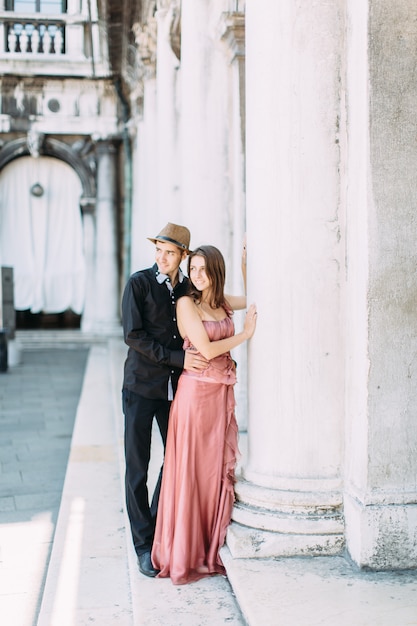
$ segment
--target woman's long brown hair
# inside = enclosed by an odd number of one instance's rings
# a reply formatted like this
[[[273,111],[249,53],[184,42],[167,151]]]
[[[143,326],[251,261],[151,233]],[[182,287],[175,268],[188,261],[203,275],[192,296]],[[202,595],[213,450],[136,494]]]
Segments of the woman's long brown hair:
[[[224,296],[224,291],[226,272],[224,259],[222,254],[216,247],[209,245],[203,245],[191,252],[188,259],[188,274],[190,277],[190,268],[194,256],[202,256],[205,260],[205,270],[211,284],[211,295],[209,303],[211,307],[216,309],[222,307],[228,309],[230,308],[227,303]],[[189,280],[190,288],[189,293],[196,302],[201,302],[201,293]]]

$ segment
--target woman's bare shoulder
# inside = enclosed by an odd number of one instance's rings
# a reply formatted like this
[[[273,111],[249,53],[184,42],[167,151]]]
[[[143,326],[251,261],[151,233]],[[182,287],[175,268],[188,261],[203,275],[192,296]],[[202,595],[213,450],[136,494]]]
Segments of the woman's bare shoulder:
[[[177,306],[184,307],[190,307],[195,306],[194,300],[192,296],[186,295],[179,297],[177,301]]]
[[[185,295],[187,296],[181,296],[177,301],[177,311],[184,313],[197,312],[197,306],[192,296]]]

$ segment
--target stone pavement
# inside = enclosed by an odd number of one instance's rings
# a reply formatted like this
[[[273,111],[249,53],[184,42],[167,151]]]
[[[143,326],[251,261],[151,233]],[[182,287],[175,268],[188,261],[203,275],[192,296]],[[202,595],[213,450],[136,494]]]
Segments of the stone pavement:
[[[119,335],[107,338],[87,337],[71,331],[49,332],[19,336],[23,346],[22,364],[0,376],[0,626],[200,626],[219,626],[223,624],[257,626],[401,626],[417,624],[417,572],[361,572],[342,557],[274,559],[232,559],[227,547],[221,550],[229,578],[215,577],[177,588],[168,580],[147,579],[138,572],[125,516],[123,492],[123,421],[120,404],[120,390],[125,348]],[[159,436],[155,432],[150,480],[155,481],[163,457]],[[244,452],[245,444],[243,436],[240,446]]]
[[[38,609],[63,487],[75,416],[82,383],[88,349],[70,350],[65,349],[41,350],[24,353],[24,363],[0,375],[0,616],[0,621],[5,626],[31,625]]]
[[[0,378],[1,437],[0,456],[0,506],[5,510],[0,516],[0,626],[81,626],[94,623],[100,626],[182,625],[187,626],[226,624],[240,626],[245,623],[226,577],[216,577],[183,587],[176,587],[168,580],[149,579],[139,574],[125,516],[123,490],[123,423],[120,404],[121,379],[125,348],[120,338],[108,341],[63,331],[56,333],[19,333],[19,341],[23,345],[22,364],[12,368]],[[8,510],[17,508],[22,467],[21,447],[26,450],[27,485],[33,496],[26,504],[24,512]],[[155,483],[162,458],[162,445],[155,431],[150,481]],[[66,405],[66,427],[57,427]],[[22,424],[27,422],[30,426],[23,432]],[[7,435],[9,428],[13,429],[14,437]],[[37,464],[41,469],[30,474]]]

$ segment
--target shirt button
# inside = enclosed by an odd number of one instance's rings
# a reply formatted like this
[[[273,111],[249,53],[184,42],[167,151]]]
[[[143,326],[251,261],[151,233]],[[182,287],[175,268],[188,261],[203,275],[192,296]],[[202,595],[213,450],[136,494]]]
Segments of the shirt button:
[[[175,335],[173,335],[173,338],[175,339],[178,337]]]
[[[173,319],[174,323],[176,320],[176,318],[174,316]]]

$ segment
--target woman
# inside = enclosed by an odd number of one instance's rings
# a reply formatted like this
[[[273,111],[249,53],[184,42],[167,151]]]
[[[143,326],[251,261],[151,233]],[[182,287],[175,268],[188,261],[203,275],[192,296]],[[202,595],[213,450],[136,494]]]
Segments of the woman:
[[[152,554],[153,567],[160,570],[159,577],[171,577],[173,584],[182,584],[197,580],[207,575],[225,572],[219,554],[231,516],[234,497],[234,472],[237,454],[237,425],[234,413],[235,404],[233,387],[236,381],[235,365],[229,351],[253,336],[256,323],[256,307],[252,304],[247,313],[243,331],[235,335],[231,310],[246,307],[246,297],[224,296],[225,268],[223,256],[214,246],[201,246],[191,253],[188,262],[188,274],[192,285],[190,294],[179,299],[177,303],[177,322],[186,349],[197,351],[210,361],[206,369],[200,372],[182,371],[174,401],[171,407],[163,476]]]

